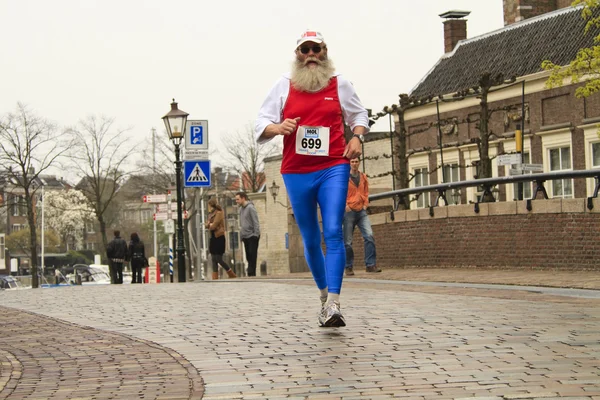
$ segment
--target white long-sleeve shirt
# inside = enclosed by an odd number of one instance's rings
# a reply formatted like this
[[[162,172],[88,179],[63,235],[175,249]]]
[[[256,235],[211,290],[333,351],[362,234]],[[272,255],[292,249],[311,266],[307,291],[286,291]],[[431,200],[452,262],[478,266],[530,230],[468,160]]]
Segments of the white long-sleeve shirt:
[[[273,138],[266,139],[261,136],[268,125],[273,124],[280,124],[282,121],[282,112],[287,100],[290,88],[291,75],[288,73],[282,76],[272,88],[260,109],[255,125],[255,136],[258,143],[265,143]],[[338,84],[338,92],[344,121],[353,131],[356,126],[362,126],[366,128],[366,132],[369,132],[368,114],[361,102],[351,82],[340,75],[336,73]]]

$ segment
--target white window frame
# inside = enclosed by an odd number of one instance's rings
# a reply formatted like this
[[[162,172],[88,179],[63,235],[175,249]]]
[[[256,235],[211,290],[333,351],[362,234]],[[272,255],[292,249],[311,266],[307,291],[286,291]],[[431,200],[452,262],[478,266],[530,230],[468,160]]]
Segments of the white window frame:
[[[453,165],[457,165],[458,171],[458,181],[450,180],[450,182],[460,182],[461,180],[460,171],[461,165],[459,161],[460,159],[460,153],[458,149],[443,149],[443,157],[444,165],[449,166]],[[436,169],[438,183],[443,183],[443,167],[441,164],[441,155],[439,149],[435,151],[436,161],[436,167],[441,165],[441,168]],[[446,193],[446,198],[448,202],[448,206],[454,204],[454,203],[451,191]],[[438,206],[442,206],[442,202],[438,202]]]
[[[574,198],[574,186],[573,179],[561,179],[551,181],[550,188],[550,192],[552,193],[550,197],[555,198]],[[560,172],[573,170],[572,148],[568,146],[560,146],[562,147],[550,148],[548,150],[548,158],[551,165],[552,159],[550,155],[553,151],[559,151],[559,159],[561,163],[560,169],[551,169],[551,171],[560,171]],[[557,181],[562,181],[563,193],[559,195],[554,192],[554,183]],[[569,167],[565,168],[562,164],[563,157],[563,150],[568,151],[569,159]],[[570,195],[566,195],[564,192],[564,188],[569,184],[571,191]]]
[[[427,169],[428,173],[428,185],[430,184],[429,179],[429,153],[424,153],[422,154],[418,154],[412,155],[409,159],[409,170],[414,176],[415,170],[422,169]],[[430,192],[420,194],[419,201],[411,202],[410,205],[410,209],[426,208],[430,206]],[[412,179],[409,186],[412,188],[416,188],[416,180]],[[422,207],[419,207],[418,202],[422,200],[426,206]]]
[[[582,129],[584,133],[584,142],[585,164],[586,169],[591,169],[600,168],[600,166],[593,166],[593,154],[592,149],[593,145],[600,142],[599,132],[600,128],[600,123],[593,123],[580,126],[578,128]],[[589,197],[593,195],[595,188],[595,178],[586,178],[586,186],[587,196]]]
[[[153,216],[154,212],[152,210],[146,209],[141,209],[140,212],[140,221],[139,221],[141,224],[148,223],[148,222],[153,220]]]
[[[21,224],[12,224],[11,229],[11,233],[16,232],[18,232],[24,229],[25,225]]]
[[[475,174],[476,170],[473,166],[473,163],[478,162],[480,159],[478,148],[476,144],[469,144],[459,148],[463,156],[465,169],[465,179],[468,181],[475,180]],[[496,157],[498,153],[498,143],[489,143],[489,157],[492,158],[492,177],[497,177],[497,161]],[[462,191],[466,190],[466,202],[478,202],[478,186],[473,186],[471,187],[463,188]]]
[[[573,170],[573,155],[572,132],[572,127],[566,127],[553,130],[538,132],[535,134],[540,137],[542,142],[543,165],[544,171],[551,172],[550,163],[550,150],[565,147],[569,147],[571,160],[571,168],[560,171],[568,171]],[[545,185],[547,192],[549,198],[554,198],[552,180],[547,184]],[[574,193],[574,184],[571,178],[571,185]],[[572,198],[573,196],[569,197],[559,196],[559,198]]]
[[[22,196],[18,194],[13,194],[12,199],[13,202],[12,207],[12,216],[23,216],[26,214],[21,213],[22,201]]]

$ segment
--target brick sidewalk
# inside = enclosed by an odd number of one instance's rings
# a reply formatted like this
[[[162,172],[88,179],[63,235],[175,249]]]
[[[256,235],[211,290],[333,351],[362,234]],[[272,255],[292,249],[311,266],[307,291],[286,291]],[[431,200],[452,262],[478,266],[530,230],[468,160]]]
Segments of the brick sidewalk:
[[[179,354],[150,342],[99,330],[87,328],[0,306],[3,315],[0,339],[0,399],[124,399],[143,398],[166,399],[201,399],[203,390],[203,383],[196,369]]]
[[[204,382],[203,400],[270,399],[460,399],[484,400],[537,399],[600,400],[600,300],[551,295],[523,291],[427,286],[414,291],[394,283],[348,279],[343,286],[342,307],[348,323],[347,328],[323,329],[315,326],[319,295],[310,279],[292,281],[241,279],[202,283],[55,288],[0,293],[0,306],[28,311],[24,314],[8,311],[12,324],[0,324],[2,343],[0,376],[4,385],[0,398],[15,398],[9,390],[38,399],[67,399],[134,398],[188,399],[198,395],[199,382]]]
[[[382,273],[366,273],[364,268],[355,268],[355,278],[368,279],[430,282],[445,282],[489,284],[501,284],[527,286],[535,286],[569,288],[592,289],[600,290],[600,271],[548,270],[501,269],[483,268],[443,268],[424,267],[420,268],[382,268]],[[267,277],[275,279],[300,278],[311,278],[310,272]]]

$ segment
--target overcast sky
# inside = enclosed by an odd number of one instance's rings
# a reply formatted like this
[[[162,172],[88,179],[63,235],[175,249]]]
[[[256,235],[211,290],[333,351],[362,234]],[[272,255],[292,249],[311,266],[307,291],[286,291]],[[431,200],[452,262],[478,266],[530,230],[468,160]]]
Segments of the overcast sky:
[[[439,14],[451,10],[472,11],[466,24],[469,39],[503,27],[502,0],[373,0],[369,1],[337,0],[290,2],[283,0],[226,1],[210,0],[159,1],[155,0],[0,0],[0,40],[2,51],[0,62],[0,113],[14,111],[18,102],[24,103],[37,114],[63,126],[70,126],[89,115],[104,115],[115,118],[118,128],[132,127],[131,134],[141,141],[149,141],[152,127],[165,134],[161,117],[169,111],[172,97],[194,119],[208,119],[211,151],[221,149],[229,133],[244,132],[248,123],[252,123],[265,96],[278,77],[289,70],[297,37],[307,28],[321,31],[328,45],[329,55],[338,71],[352,81],[364,105],[376,112],[398,100],[398,94],[409,92],[436,62],[443,53],[443,24]],[[375,130],[389,130],[388,120],[375,124]],[[212,163],[226,165],[216,153]]]

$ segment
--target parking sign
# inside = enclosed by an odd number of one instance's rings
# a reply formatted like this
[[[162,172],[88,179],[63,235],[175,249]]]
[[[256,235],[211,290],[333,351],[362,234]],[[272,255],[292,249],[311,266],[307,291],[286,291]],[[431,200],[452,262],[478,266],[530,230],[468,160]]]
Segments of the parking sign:
[[[208,151],[208,120],[188,120],[187,122],[185,138],[185,150],[201,150]]]

